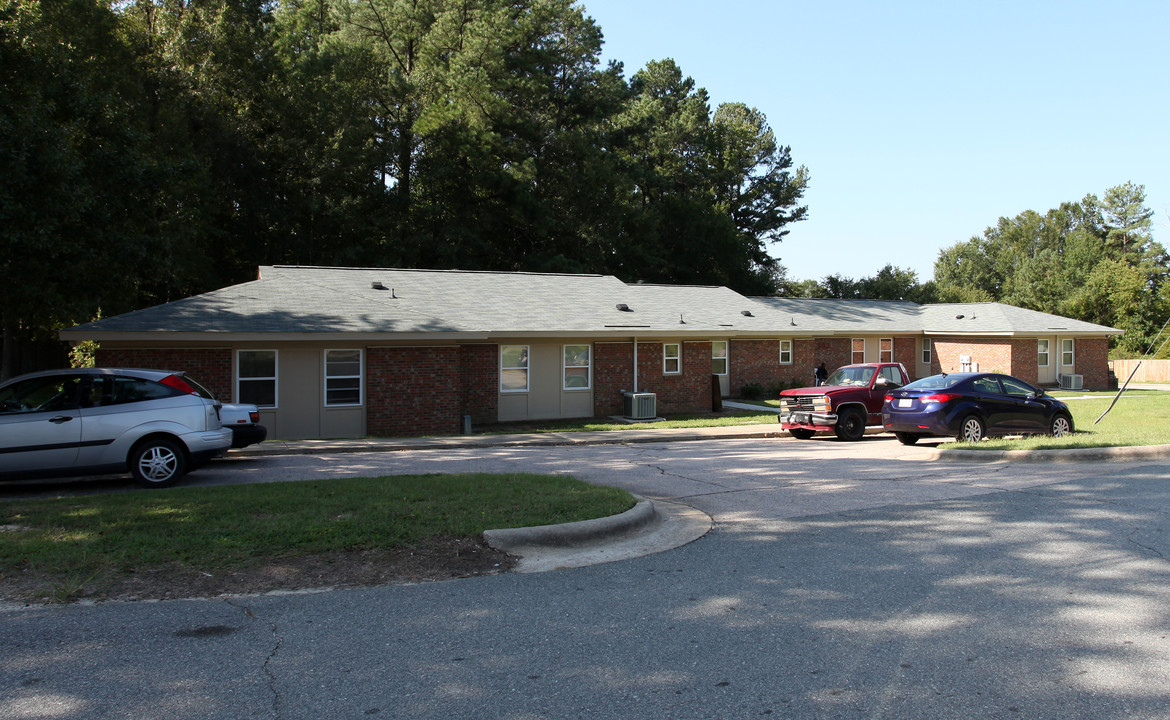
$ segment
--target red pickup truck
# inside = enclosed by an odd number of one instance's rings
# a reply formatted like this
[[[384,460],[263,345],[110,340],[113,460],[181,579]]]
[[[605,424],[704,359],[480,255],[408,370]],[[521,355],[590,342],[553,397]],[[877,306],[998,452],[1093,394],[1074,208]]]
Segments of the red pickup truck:
[[[833,431],[840,440],[853,441],[862,439],[867,425],[881,425],[881,412],[886,392],[909,383],[909,376],[902,363],[868,363],[843,366],[833,372],[822,386],[789,389],[780,392],[781,408],[779,420],[785,430],[797,439],[809,439],[818,431]]]

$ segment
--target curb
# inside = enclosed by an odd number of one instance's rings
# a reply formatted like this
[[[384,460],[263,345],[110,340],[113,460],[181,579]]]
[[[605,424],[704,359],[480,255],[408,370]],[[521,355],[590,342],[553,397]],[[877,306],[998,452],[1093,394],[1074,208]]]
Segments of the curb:
[[[935,449],[924,455],[923,459],[956,462],[978,462],[989,463],[1008,462],[1031,463],[1070,463],[1115,460],[1120,462],[1170,459],[1170,445],[1156,445],[1152,446],[1134,446],[1087,448],[1073,448],[1062,450],[1015,450],[993,451],[967,450],[943,450]]]
[[[541,548],[565,548],[610,541],[640,532],[660,520],[651,500],[640,498],[634,507],[618,515],[568,523],[521,528],[496,529],[484,531],[483,536],[491,547],[512,554],[522,554],[526,550]]]

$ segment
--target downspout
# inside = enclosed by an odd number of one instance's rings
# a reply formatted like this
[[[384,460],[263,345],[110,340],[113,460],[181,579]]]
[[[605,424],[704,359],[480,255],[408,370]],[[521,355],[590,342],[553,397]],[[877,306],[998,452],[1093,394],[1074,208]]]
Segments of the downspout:
[[[638,372],[638,340],[636,335],[633,340],[633,393],[639,393]]]

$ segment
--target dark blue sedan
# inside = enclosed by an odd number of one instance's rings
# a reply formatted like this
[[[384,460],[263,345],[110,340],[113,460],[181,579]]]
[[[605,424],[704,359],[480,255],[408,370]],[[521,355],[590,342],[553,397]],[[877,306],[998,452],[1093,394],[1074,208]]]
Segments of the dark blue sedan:
[[[976,442],[993,435],[1036,434],[1066,435],[1074,431],[1072,416],[1065,403],[1049,395],[1043,390],[1011,376],[993,373],[953,373],[925,377],[886,394],[882,412],[882,421],[886,430],[893,432],[900,442],[910,445],[927,436],[952,436],[964,441]]]

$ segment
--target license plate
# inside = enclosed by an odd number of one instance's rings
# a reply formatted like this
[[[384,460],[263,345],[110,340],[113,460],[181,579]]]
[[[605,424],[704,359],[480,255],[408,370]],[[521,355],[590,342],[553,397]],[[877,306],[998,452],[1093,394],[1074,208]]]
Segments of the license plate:
[[[913,399],[899,399],[897,402],[897,407],[902,408],[907,408],[913,405]]]
[[[807,424],[809,421],[809,417],[808,413],[792,413],[790,421],[795,424]]]

